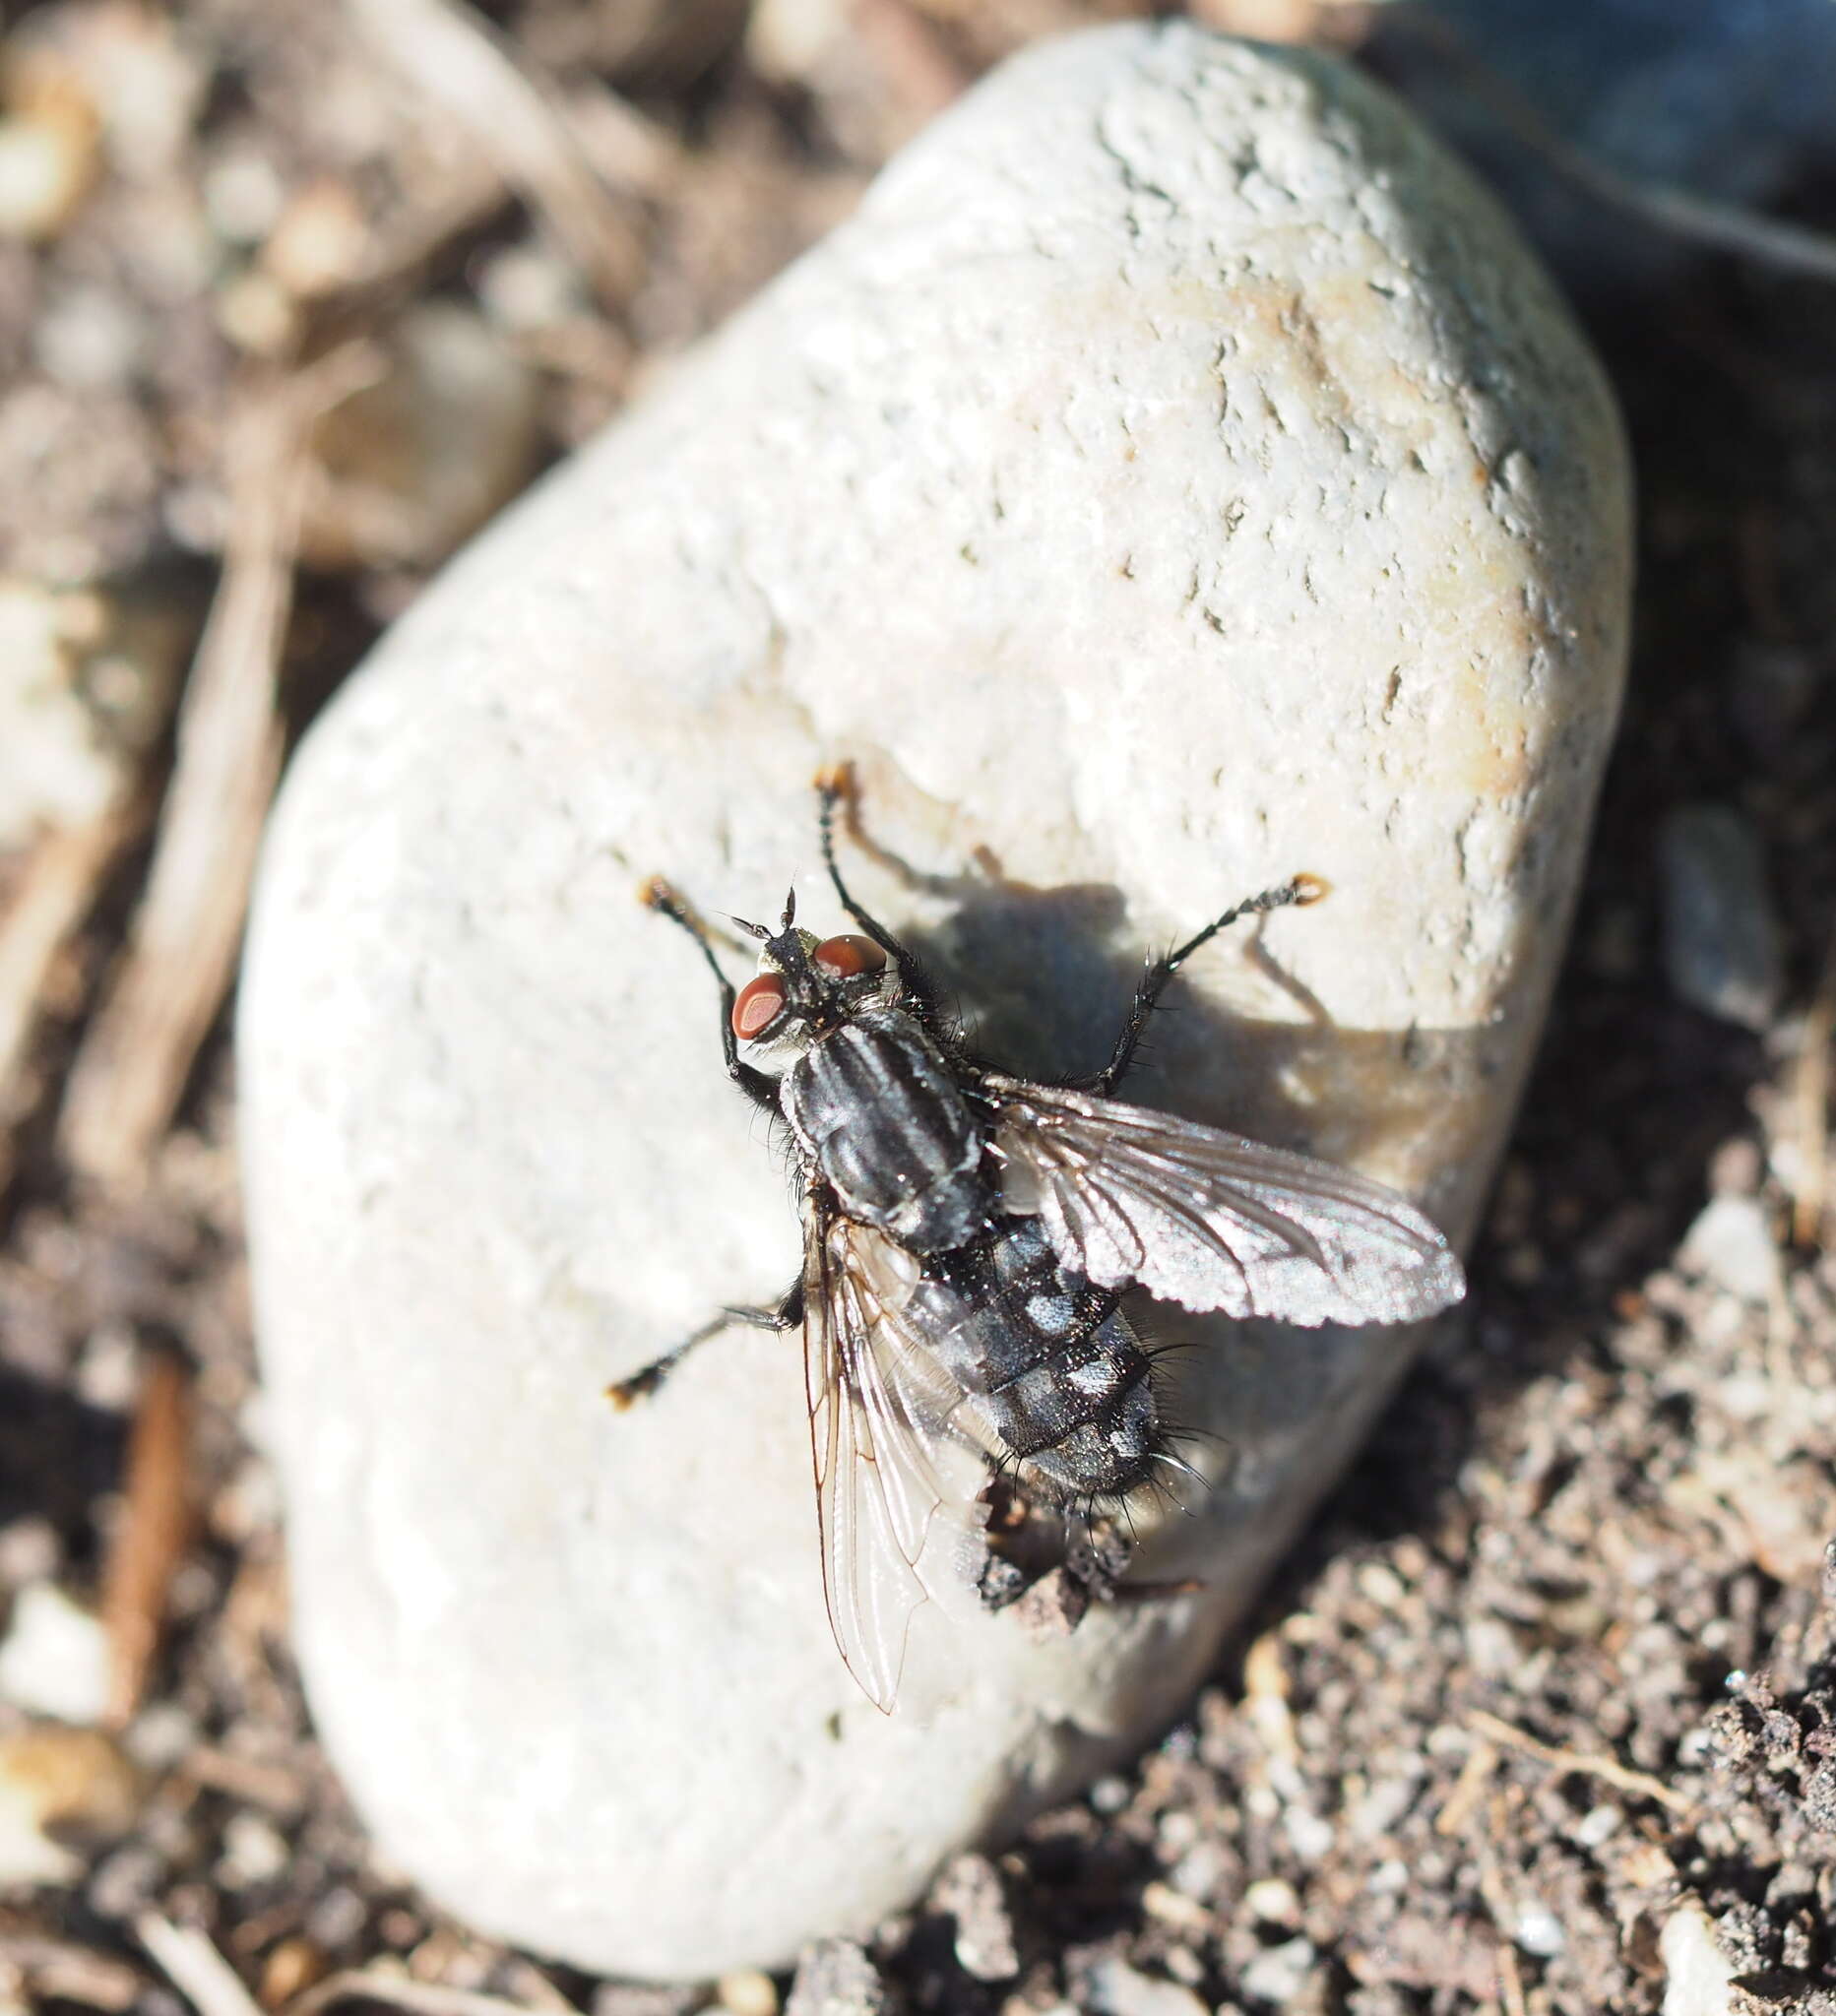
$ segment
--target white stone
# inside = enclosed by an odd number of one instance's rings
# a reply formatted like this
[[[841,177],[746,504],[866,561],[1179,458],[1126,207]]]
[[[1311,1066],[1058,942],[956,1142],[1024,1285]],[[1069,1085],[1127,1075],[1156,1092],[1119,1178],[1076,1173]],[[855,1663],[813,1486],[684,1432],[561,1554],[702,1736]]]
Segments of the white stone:
[[[0,1700],[29,1713],[54,1717],[66,1723],[84,1725],[100,1721],[109,1695],[109,1660],[105,1634],[96,1616],[71,1600],[52,1582],[28,1585],[15,1599],[8,1628],[0,1644]]]
[[[1712,1921],[1699,1901],[1690,1897],[1666,1921],[1658,1941],[1667,1976],[1662,2016],[1733,2016],[1735,1970],[1722,1953]]]
[[[1678,1253],[1679,1264],[1746,1302],[1766,1304],[1783,1292],[1783,1265],[1764,1207],[1755,1198],[1740,1195],[1722,1195],[1711,1199],[1688,1229]]]
[[[1373,88],[1318,57],[1235,44],[1178,25],[1117,29],[1035,48],[990,79],[891,166],[852,220],[469,551],[412,609],[313,733],[285,790],[259,887],[242,1006],[243,1105],[258,1315],[290,1522],[298,1641],[319,1728],[389,1858],[477,1923],[593,1968],[676,1978],[786,1963],[808,1938],[867,1930],[949,1858],[1108,1768],[1172,1715],[1390,1389],[1414,1340],[1386,1332],[1276,1333],[1147,1310],[1157,1340],[1202,1339],[1173,1407],[1221,1433],[1192,1456],[1228,1480],[1142,1550],[1145,1573],[1203,1578],[1195,1594],[1096,1610],[1071,1639],[1037,1643],[1009,1617],[919,1612],[899,1714],[879,1716],[843,1670],[822,1611],[798,1351],[789,1339],[743,1331],[709,1344],[651,1405],[615,1418],[598,1396],[724,1302],[771,1297],[794,1273],[797,1231],[766,1132],[721,1073],[714,992],[692,945],[635,902],[640,878],[664,871],[711,914],[773,914],[792,877],[807,920],[839,924],[816,860],[809,781],[820,762],[855,759],[876,855],[846,850],[867,906],[925,942],[996,1049],[1031,1067],[1100,1061],[1144,953],[1298,869],[1326,878],[1331,899],[1212,946],[1188,970],[1140,1096],[1352,1163],[1415,1193],[1460,1237],[1471,1228],[1540,1026],[1616,706],[1625,632],[1626,496],[1620,436],[1603,381],[1551,290],[1491,205]]]

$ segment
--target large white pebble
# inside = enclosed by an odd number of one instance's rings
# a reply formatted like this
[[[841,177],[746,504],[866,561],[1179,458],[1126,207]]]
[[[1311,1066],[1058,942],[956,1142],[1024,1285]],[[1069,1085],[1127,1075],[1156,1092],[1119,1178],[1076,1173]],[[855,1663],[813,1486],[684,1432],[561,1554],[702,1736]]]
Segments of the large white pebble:
[[[1603,379],[1541,275],[1492,206],[1382,94],[1331,63],[1168,28],[1120,28],[1033,49],[987,82],[888,169],[855,219],[477,544],[414,606],[311,737],[284,795],[259,891],[241,1025],[258,1314],[290,1510],[299,1645],[320,1729],[389,1857],[477,1923],[585,1965],[665,1977],[774,1963],[910,1902],[944,1858],[1073,1788],[1165,1723],[1395,1381],[1411,1339],[1239,1330],[1149,1306],[1156,1338],[1203,1340],[1171,1404],[1222,1438],[1193,1447],[1224,1482],[1145,1552],[1144,1573],[1201,1578],[1197,1592],[1097,1611],[1072,1638],[1036,1644],[1012,1617],[918,1613],[901,1713],[882,1718],[845,1672],[824,1620],[795,1341],[744,1331],[709,1344],[649,1408],[615,1418],[598,1395],[726,1301],[769,1299],[793,1276],[798,1236],[766,1130],[722,1075],[713,986],[692,945],[634,900],[639,877],[663,870],[710,912],[773,917],[792,877],[807,920],[842,925],[817,865],[808,782],[821,761],[857,760],[872,853],[845,851],[868,906],[921,941],[1008,1056],[1086,1069],[1104,1056],[1142,954],[1298,869],[1333,894],[1208,947],[1178,984],[1142,1096],[1357,1164],[1470,1228],[1540,1025],[1618,697],[1627,581],[1623,450]]]

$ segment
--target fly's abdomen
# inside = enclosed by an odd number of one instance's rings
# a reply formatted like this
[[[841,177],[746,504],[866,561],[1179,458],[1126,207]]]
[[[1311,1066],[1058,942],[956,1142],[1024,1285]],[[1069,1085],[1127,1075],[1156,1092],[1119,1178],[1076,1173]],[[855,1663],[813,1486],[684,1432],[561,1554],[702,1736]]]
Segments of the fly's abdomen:
[[[992,1209],[992,1195],[981,1170],[983,1133],[943,1059],[918,1025],[896,1009],[868,1009],[817,1040],[785,1075],[780,1097],[784,1110],[800,1144],[833,1187],[846,1216],[883,1229],[911,1253],[929,1256],[966,1243],[980,1233]]]
[[[938,1362],[971,1400],[980,1418],[1033,1480],[1062,1498],[1122,1494],[1145,1480],[1159,1440],[1149,1363],[1112,1294],[1060,1268],[1036,1219],[1009,1218],[974,1245],[934,1263],[913,1290],[913,1299]]]

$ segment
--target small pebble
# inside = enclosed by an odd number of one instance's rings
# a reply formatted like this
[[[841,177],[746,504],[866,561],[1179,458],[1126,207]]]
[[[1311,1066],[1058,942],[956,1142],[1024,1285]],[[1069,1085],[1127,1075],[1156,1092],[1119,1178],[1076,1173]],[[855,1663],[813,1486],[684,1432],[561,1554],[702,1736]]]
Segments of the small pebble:
[[[1317,1961],[1316,1950],[1308,1939],[1298,1937],[1263,1951],[1242,1970],[1238,1984],[1245,1994],[1278,2007],[1286,2006],[1300,1994]]]
[[[289,1937],[279,1942],[267,1956],[263,1964],[258,1998],[265,2009],[282,2009],[324,1976],[327,1971],[326,1957],[308,1939]]]
[[[719,2003],[731,2016],[777,2016],[780,2004],[776,1985],[768,1975],[756,1969],[731,1970],[719,1978],[716,1990]]]
[[[930,1902],[935,1911],[955,1918],[955,1951],[960,1966],[975,1979],[991,1982],[1010,1979],[1021,1970],[1016,1938],[1000,1874],[985,1857],[972,1854],[958,1857],[948,1865],[933,1890]]]
[[[1540,1958],[1553,1958],[1564,1950],[1566,1940],[1563,1928],[1556,1916],[1542,1905],[1521,1907],[1512,1929],[1512,1939],[1522,1950]]]
[[[371,253],[371,229],[354,192],[348,183],[334,177],[322,177],[306,186],[289,199],[261,250],[261,269],[296,300],[310,300],[358,280]]]
[[[99,1620],[50,1582],[32,1583],[18,1595],[6,1638],[0,1642],[0,1699],[29,1713],[52,1717],[69,1724],[85,1725],[99,1721],[107,1703],[109,1683],[107,1643]]]
[[[1198,1900],[1212,1899],[1218,1895],[1231,1869],[1230,1858],[1220,1844],[1210,1841],[1201,1841],[1182,1854],[1170,1871],[1169,1879],[1172,1887],[1185,1897]]]
[[[200,1732],[195,1718],[176,1702],[168,1700],[152,1703],[139,1713],[123,1737],[124,1746],[136,1765],[150,1772],[162,1772],[176,1767],[199,1741]]]
[[[1570,1832],[1575,1845],[1591,1850],[1598,1849],[1615,1834],[1623,1823],[1624,1815],[1621,1809],[1612,1803],[1603,1803],[1590,1809]]]
[[[96,1864],[86,1891],[86,1902],[96,1915],[105,1920],[126,1921],[144,1910],[162,1892],[171,1874],[166,1857],[137,1840],[102,1858]]]
[[[1301,1910],[1299,1897],[1291,1883],[1277,1878],[1267,1878],[1251,1883],[1243,1894],[1243,1906],[1252,1918],[1262,1922],[1291,1927],[1298,1923]]]
[[[95,168],[95,135],[76,121],[44,116],[0,117],[0,236],[38,241],[54,237],[68,222],[89,187]]]
[[[217,1876],[226,1889],[241,1889],[272,1881],[286,1869],[291,1856],[287,1842],[272,1824],[255,1813],[242,1812],[232,1815],[223,1829],[224,1853],[217,1864]]]
[[[1746,1302],[1766,1304],[1782,1291],[1783,1275],[1779,1252],[1763,1207],[1754,1197],[1724,1195],[1713,1198],[1690,1226],[1678,1253],[1679,1264]]]
[[[18,1589],[29,1583],[53,1579],[62,1562],[62,1545],[56,1530],[49,1520],[37,1515],[27,1515],[0,1528],[0,1588]]]
[[[1310,1863],[1318,1860],[1329,1853],[1334,1843],[1334,1830],[1331,1823],[1302,1805],[1295,1804],[1288,1807],[1284,1814],[1284,1822],[1291,1846],[1301,1860]]]
[[[40,311],[32,334],[34,358],[48,377],[73,390],[119,390],[127,386],[145,361],[151,332],[136,305],[119,290],[99,285],[77,285],[50,295]]]
[[[1190,1988],[1181,1984],[1143,1974],[1118,1958],[1105,1957],[1090,1970],[1085,1989],[1088,2006],[1100,2016],[1211,2016],[1208,2008]]]
[[[246,246],[257,244],[272,231],[285,202],[285,190],[277,169],[265,156],[252,152],[234,152],[219,158],[204,170],[200,187],[207,213],[218,235],[229,243]]]
[[[333,1952],[354,1942],[367,1922],[367,1908],[358,1894],[347,1886],[339,1885],[328,1891],[314,1903],[308,1914],[304,1930],[316,1944]]]
[[[1703,1906],[1692,1897],[1669,1917],[1659,1936],[1659,1951],[1667,1976],[1663,2007],[1664,2016],[1734,2016],[1734,1970],[1716,1940],[1714,1925]]]
[[[1681,1000],[1705,1013],[1757,1031],[1769,1025],[1782,985],[1782,954],[1760,843],[1750,823],[1732,807],[1701,803],[1677,810],[1666,820],[1658,843],[1663,891],[1665,964],[1672,988]]]
[[[786,2016],[884,2016],[890,2001],[883,1981],[862,1947],[849,1940],[835,1939],[820,1941],[807,1950],[799,1962],[786,2007]]]

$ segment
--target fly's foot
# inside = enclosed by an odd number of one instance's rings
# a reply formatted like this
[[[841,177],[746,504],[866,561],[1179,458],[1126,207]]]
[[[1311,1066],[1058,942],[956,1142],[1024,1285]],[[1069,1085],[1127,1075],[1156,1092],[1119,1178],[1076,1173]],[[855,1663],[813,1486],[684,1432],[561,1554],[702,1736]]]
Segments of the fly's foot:
[[[654,1364],[627,1379],[609,1383],[604,1390],[605,1397],[617,1413],[627,1412],[640,1401],[649,1397],[660,1387],[665,1375],[663,1366]]]

